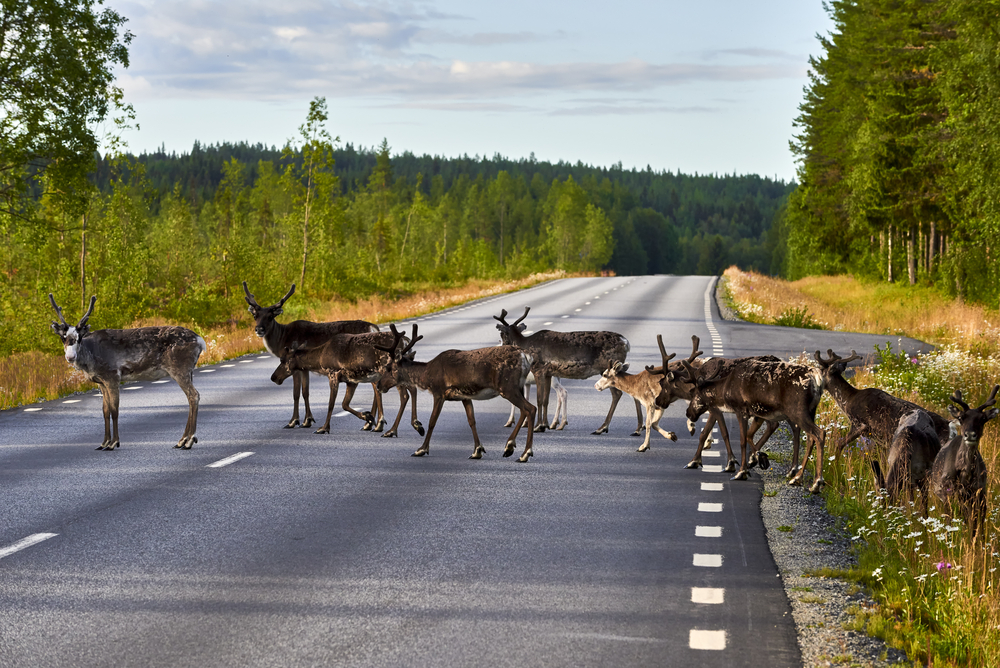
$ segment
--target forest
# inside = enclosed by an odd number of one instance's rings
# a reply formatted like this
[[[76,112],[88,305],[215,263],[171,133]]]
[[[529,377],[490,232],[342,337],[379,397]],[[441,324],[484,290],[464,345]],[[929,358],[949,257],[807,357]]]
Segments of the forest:
[[[832,0],[826,5],[836,27],[829,36],[820,36],[821,54],[811,59],[811,81],[806,90],[791,147],[798,160],[797,187],[774,227],[786,250],[779,273],[793,279],[808,275],[849,273],[871,280],[932,285],[949,295],[995,306],[1000,293],[996,239],[1000,212],[1000,1],[990,0]]]
[[[281,296],[295,282],[300,301],[404,295],[415,290],[457,285],[470,278],[513,279],[540,271],[717,274],[732,264],[766,273],[783,260],[771,224],[795,185],[756,176],[688,175],[642,170],[502,158],[418,156],[405,152],[393,155],[387,140],[369,150],[343,145],[326,130],[326,99],[314,98],[296,140],[281,148],[246,144],[194,145],[190,152],[98,155],[85,183],[57,187],[42,170],[24,211],[0,213],[1,257],[5,281],[0,288],[0,356],[39,347],[39,333],[52,317],[46,294],[53,292],[72,314],[87,295],[99,295],[102,326],[127,326],[140,319],[154,317],[206,326],[231,320],[245,308],[240,281],[247,280],[257,294]]]

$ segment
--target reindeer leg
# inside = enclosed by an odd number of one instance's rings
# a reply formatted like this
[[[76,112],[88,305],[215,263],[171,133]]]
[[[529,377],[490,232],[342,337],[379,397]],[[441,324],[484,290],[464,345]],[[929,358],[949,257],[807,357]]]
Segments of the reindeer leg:
[[[801,431],[797,425],[790,422],[792,434],[793,450],[793,456],[792,465],[786,476],[789,481],[788,485],[798,486],[802,485],[801,475],[804,471],[804,466],[811,452],[811,443],[808,444],[804,459],[800,463],[799,458],[799,454],[801,439]]]
[[[387,422],[384,418],[384,413],[382,395],[375,383],[372,383],[374,393],[373,406],[371,412],[373,416],[371,424],[366,424],[363,430],[369,430],[374,433],[378,433],[382,431]]]
[[[741,455],[740,470],[730,480],[745,480],[749,478],[749,471],[747,467],[747,452],[748,430],[748,422],[747,417],[741,414],[737,414],[737,420],[740,430],[740,441]]]
[[[648,419],[649,415],[647,411],[645,424],[644,422],[641,408],[641,404],[638,399],[634,399],[635,403],[637,415],[637,427],[631,436],[641,436],[641,430],[645,427],[647,434],[647,444],[648,442],[648,433],[650,426]]]
[[[309,372],[303,370],[298,372],[301,377],[301,392],[304,408],[304,415],[302,420],[301,427],[306,428],[310,427],[316,422],[311,412],[309,400]]]
[[[609,425],[619,401],[623,395],[622,391],[615,387],[611,387],[609,388],[612,398],[611,406],[604,422],[599,428],[592,433],[592,435],[598,435],[608,433]]]
[[[412,407],[411,426],[417,431],[420,436],[423,436],[425,432],[423,425],[419,422],[417,412],[417,391],[415,387],[411,387],[409,390],[412,400]]]
[[[509,415],[507,421],[503,426],[506,427],[510,427],[514,424],[515,418],[515,414],[516,408],[512,403]],[[529,387],[526,383],[523,389],[523,396],[527,399],[529,396]]]
[[[415,457],[423,456],[429,454],[429,444],[432,434],[435,425],[443,407],[445,401],[443,397],[435,396],[431,414],[429,419],[426,436],[423,443],[420,448],[411,455]]]
[[[465,409],[469,425],[472,431],[474,442],[474,453],[468,458],[473,459],[481,459],[483,454],[486,452],[480,441],[476,427],[476,422],[472,400],[464,399],[462,402]]]
[[[285,426],[286,430],[300,426],[299,415],[299,401],[302,382],[301,376],[303,372],[297,371],[292,372],[293,388],[293,414],[290,420]]]
[[[814,424],[809,431],[810,441],[815,440],[817,453],[816,455],[815,474],[815,479],[809,491],[814,494],[818,494],[826,483],[822,476],[823,458],[824,460],[825,431]],[[803,463],[803,470],[805,465],[805,460]]]
[[[103,450],[113,450],[119,447],[120,443],[119,436],[119,416],[120,394],[120,386],[117,380],[114,379],[107,384],[108,394],[108,406],[112,432],[110,441],[104,444]],[[108,418],[107,415],[105,419],[106,425],[106,435]]]
[[[512,455],[516,445],[516,437],[523,424],[528,425],[525,449],[517,461],[525,464],[533,454],[533,431],[530,427],[536,420],[537,408],[529,403],[519,392],[511,394],[501,390],[500,395],[520,409],[520,415],[517,423],[506,444],[503,456],[508,457]]]
[[[536,413],[537,423],[534,427],[534,431],[540,433],[545,431],[547,427],[548,401],[551,382],[551,376],[547,373],[535,373],[536,383],[536,395],[537,411]]]
[[[106,387],[103,383],[98,383],[99,388],[102,396],[102,411],[104,422],[104,438],[102,442],[95,450],[101,451],[106,450],[112,441],[111,434],[111,406],[110,389]]]
[[[669,440],[676,442],[677,438],[676,434],[674,432],[665,430],[659,426],[659,422],[662,416],[663,410],[656,407],[654,403],[649,405],[653,408],[653,419],[652,426],[660,435]]]
[[[350,413],[359,419],[364,420],[365,426],[361,429],[370,428],[375,419],[373,415],[369,410],[362,413],[354,409],[350,406],[350,402],[353,398],[358,386],[356,383],[345,382],[346,388],[345,395],[341,405],[342,409]]]
[[[194,386],[192,370],[188,370],[186,374],[171,375],[185,394],[189,403],[189,414],[183,435],[179,441],[174,447],[176,448],[190,450],[194,444],[198,442],[196,435],[197,416],[199,407],[200,395]]]
[[[868,430],[868,424],[861,424],[856,426],[836,445],[835,450],[836,456],[840,457],[842,451],[846,446],[854,441]]]
[[[556,389],[557,398],[556,417],[559,422],[558,426],[552,427],[557,430],[563,430],[568,424],[568,391],[561,383]]]
[[[330,395],[328,405],[328,411],[325,423],[313,433],[320,434],[329,434],[332,416],[336,403],[339,386],[339,376],[335,373],[329,374]]]
[[[400,398],[400,407],[396,419],[391,428],[382,434],[382,438],[389,438],[397,436],[397,429],[405,410],[405,408],[409,399],[409,392],[401,386],[397,386]]]
[[[751,457],[750,468],[759,467],[763,470],[769,469],[770,465],[769,458],[766,452],[760,450],[774,432],[780,426],[780,422],[774,421],[764,420],[760,418],[755,418],[750,430],[750,441],[753,451]],[[762,437],[754,443],[752,439],[763,423],[768,425]]]

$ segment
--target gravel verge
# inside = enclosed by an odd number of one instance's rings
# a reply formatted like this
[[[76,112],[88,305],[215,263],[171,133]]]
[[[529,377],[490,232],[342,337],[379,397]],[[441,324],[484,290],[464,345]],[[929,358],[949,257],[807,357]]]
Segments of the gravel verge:
[[[856,566],[857,562],[850,548],[849,538],[834,516],[828,514],[823,496],[810,494],[805,487],[791,487],[786,484],[787,462],[791,461],[791,439],[786,427],[781,427],[763,448],[772,458],[769,470],[754,469],[754,474],[760,475],[764,483],[761,512],[770,548],[791,605],[804,667],[849,666],[881,668],[907,662],[906,654],[863,632],[845,629],[860,614],[876,605],[869,595],[855,583],[838,578],[815,575],[824,569],[845,570]],[[724,277],[716,282],[715,299],[722,317],[727,320],[741,320],[724,300]]]

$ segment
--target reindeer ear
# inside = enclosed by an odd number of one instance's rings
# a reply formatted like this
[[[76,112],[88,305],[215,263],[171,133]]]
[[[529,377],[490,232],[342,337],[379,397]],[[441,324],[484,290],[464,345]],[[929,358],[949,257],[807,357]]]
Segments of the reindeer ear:
[[[1000,415],[1000,409],[992,409],[985,413],[986,421],[992,420],[992,419],[996,418],[999,413]]]
[[[948,408],[949,412],[957,419],[961,418],[963,411],[957,407],[953,405],[949,405]]]
[[[627,372],[629,365],[628,363],[624,363],[619,365],[618,370],[622,373]]]

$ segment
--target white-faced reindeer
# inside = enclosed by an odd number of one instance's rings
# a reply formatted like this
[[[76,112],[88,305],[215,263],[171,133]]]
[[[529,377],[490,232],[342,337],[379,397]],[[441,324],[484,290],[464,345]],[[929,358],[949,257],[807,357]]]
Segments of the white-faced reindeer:
[[[328,434],[340,382],[347,385],[342,408],[365,422],[367,428],[373,421],[372,412],[361,413],[351,408],[349,404],[358,384],[367,382],[377,384],[384,374],[391,355],[383,351],[397,343],[394,332],[374,332],[361,334],[338,334],[325,341],[322,345],[311,348],[285,348],[280,356],[279,364],[270,379],[278,385],[297,372],[315,372],[327,375],[330,385],[330,396],[326,421],[315,433]],[[408,399],[408,390],[400,385],[399,390],[401,406],[395,423],[387,434],[394,436]],[[376,386],[375,397],[377,414],[383,415],[381,393]],[[416,408],[415,389],[414,393],[413,426],[422,434],[422,425],[416,421]]]
[[[485,452],[478,435],[472,402],[501,396],[520,409],[520,416],[513,431],[507,440],[503,456],[508,457],[514,452],[517,435],[523,424],[528,426],[525,449],[517,461],[525,464],[532,455],[533,431],[530,426],[534,421],[536,408],[523,397],[522,389],[531,367],[531,357],[517,348],[505,345],[465,351],[447,349],[428,362],[417,362],[407,354],[422,337],[417,335],[417,325],[413,325],[411,341],[400,351],[398,341],[390,350],[391,360],[379,388],[388,388],[392,384],[413,385],[430,392],[433,397],[433,405],[423,445],[411,456],[423,456],[429,453],[429,442],[445,401],[462,401],[474,439],[474,451],[470,459],[480,459]],[[395,326],[391,325],[392,333],[397,334]]]
[[[536,379],[538,411],[534,432],[544,432],[548,425],[548,402],[551,376],[573,379],[584,379],[599,375],[615,362],[624,362],[630,348],[628,340],[618,333],[605,331],[556,332],[549,330],[541,330],[525,336],[519,326],[529,313],[531,307],[526,307],[523,315],[510,325],[506,321],[507,311],[503,309],[500,316],[492,316],[499,322],[497,326],[503,344],[515,346],[528,354],[533,361],[531,370]],[[608,427],[623,392],[615,388],[611,388],[612,403],[605,421],[593,434],[607,433]],[[636,400],[637,434],[642,427],[643,421],[640,401]]]
[[[985,424],[1000,413],[997,409],[985,410],[995,404],[1000,385],[995,385],[987,401],[973,410],[964,400],[959,390],[950,399],[962,409],[949,405],[949,411],[959,423],[959,434],[949,440],[937,455],[930,474],[930,486],[935,495],[946,503],[957,500],[962,506],[966,522],[975,537],[986,515],[987,468],[978,447]]]
[[[698,369],[685,359],[683,364],[694,387],[693,394],[686,413],[688,420],[693,422],[711,407],[735,413],[740,430],[741,467],[733,479],[747,479],[747,450],[750,418],[756,417],[773,422],[787,421],[808,435],[809,442],[803,461],[807,461],[813,445],[817,450],[815,480],[809,491],[817,494],[824,484],[822,472],[825,431],[815,424],[815,415],[823,390],[823,381],[820,372],[805,365],[766,361],[754,358],[742,358],[734,360],[709,360]],[[801,486],[804,473],[804,466],[788,484]]]
[[[655,430],[664,437],[674,442],[678,439],[674,432],[662,429],[659,425],[663,410],[656,406],[656,398],[659,393],[659,379],[653,369],[645,369],[637,374],[627,374],[628,363],[614,362],[602,374],[595,384],[595,389],[602,391],[609,388],[615,388],[631,396],[645,408],[646,413],[644,441],[636,452],[644,452],[650,448],[651,432]]]
[[[242,282],[249,311],[254,319],[254,329],[257,336],[262,338],[265,346],[271,354],[280,357],[284,349],[312,348],[320,346],[333,336],[339,334],[359,334],[379,331],[378,325],[360,320],[324,322],[320,323],[303,320],[298,320],[285,324],[278,323],[275,318],[283,313],[283,304],[296,292],[294,283],[287,294],[276,303],[267,307],[262,307],[248,289],[247,282]],[[293,414],[285,428],[310,427],[315,423],[309,404],[309,374],[305,371],[297,371],[293,376]],[[304,404],[304,418],[299,422],[299,401],[300,391]],[[379,432],[382,426],[381,414],[377,414],[379,419],[370,427]],[[374,405],[371,413],[377,413]]]
[[[68,325],[51,292],[48,297],[60,321],[51,323],[52,328],[62,341],[66,360],[77,369],[85,373],[90,381],[98,385],[102,394],[105,432],[103,442],[96,450],[113,450],[120,445],[118,424],[120,391],[120,383],[132,380],[153,380],[169,376],[175,380],[186,395],[189,405],[188,419],[182,436],[174,448],[189,449],[197,442],[196,427],[200,395],[193,385],[193,371],[201,354],[207,349],[203,338],[194,332],[183,327],[169,326],[128,329],[105,329],[91,332],[88,322],[96,302],[96,296],[92,296],[88,310],[75,326]]]
[[[667,354],[662,339],[662,335],[657,335],[657,342],[660,350],[662,363],[661,367],[646,366],[646,370],[659,380],[655,401],[657,408],[664,410],[678,399],[690,402],[694,389],[682,362],[670,362],[677,354]],[[738,463],[733,453],[728,431],[722,409],[711,405],[707,410],[708,417],[700,435],[698,444],[694,458],[686,465],[686,469],[699,469],[702,465],[702,452],[708,447],[713,427],[718,425],[728,458],[724,471],[732,473],[737,471]],[[751,440],[753,450],[749,464],[751,468],[758,465],[764,469],[769,468],[769,457],[760,449],[780,423],[767,421],[754,417],[748,436]],[[700,340],[698,336],[692,335],[692,352],[686,361],[699,368],[704,362],[698,358],[703,352],[699,350]],[[764,435],[754,444],[752,440],[761,425],[766,422],[768,427]],[[713,358],[712,363],[717,364],[724,364],[733,362],[722,358]],[[688,421],[688,429],[692,436],[696,430],[696,423]],[[762,356],[758,358],[776,362],[781,360],[772,356]],[[798,437],[797,430],[794,437]]]

